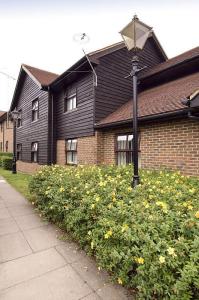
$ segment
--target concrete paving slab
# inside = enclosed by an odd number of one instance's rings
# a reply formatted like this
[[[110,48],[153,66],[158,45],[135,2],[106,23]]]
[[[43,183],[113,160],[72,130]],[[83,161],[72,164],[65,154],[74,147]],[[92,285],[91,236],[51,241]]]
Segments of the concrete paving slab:
[[[26,240],[21,232],[19,232],[15,233],[6,235],[0,237],[0,262],[3,262],[18,258],[32,253],[32,250],[28,244]]]
[[[111,284],[109,284],[99,289],[95,292],[102,298],[100,299],[107,300],[131,300],[129,299],[133,300],[132,295],[130,296],[128,296],[127,291],[123,288],[117,285]]]
[[[18,232],[19,230],[19,228],[16,223],[12,218],[8,218],[6,219],[0,219],[0,236],[3,235],[9,234],[11,233]]]
[[[0,208],[5,208],[6,207],[4,201],[3,202],[2,198],[0,198]]]
[[[84,257],[80,260],[72,264],[72,266],[80,275],[85,281],[91,287],[95,290],[100,288],[102,287],[109,282],[110,282],[110,279],[107,273],[103,271],[98,270],[97,266],[94,260],[94,259],[91,258],[87,256],[85,257]]]
[[[75,272],[70,265],[66,266],[66,267],[53,271],[41,276],[5,290],[0,294],[0,300],[15,300],[17,299],[24,300],[77,300],[83,297],[92,293],[92,291],[82,279]]]
[[[6,219],[11,217],[11,216],[7,208],[4,206],[5,207],[0,207],[0,219]]]
[[[93,293],[85,297],[81,298],[81,300],[101,300],[103,299],[99,297],[96,293]]]
[[[48,225],[48,223],[47,221],[43,221],[37,214],[27,214],[29,215],[20,216],[16,216],[15,219],[17,224],[20,228],[22,231],[39,227],[43,226]]]
[[[24,205],[10,206],[9,205],[8,209],[10,213],[13,217],[20,216],[28,215],[33,213],[34,211],[31,205],[23,204]]]
[[[46,225],[48,226],[44,226],[34,229],[32,229],[24,231],[24,234],[27,240],[31,247],[34,251],[39,251],[50,248],[63,243],[62,241],[58,239],[58,234],[59,236],[58,230],[56,233],[55,227],[50,225]]]
[[[83,251],[79,249],[78,245],[72,242],[66,241],[64,244],[56,246],[57,251],[63,256],[68,263],[72,263],[78,261],[78,260],[82,260],[86,255],[87,254]]]
[[[4,263],[0,265],[0,286],[2,290],[12,286],[28,280],[42,275],[48,272],[64,266],[66,262],[60,254],[53,248],[51,249],[36,253],[11,261]]]

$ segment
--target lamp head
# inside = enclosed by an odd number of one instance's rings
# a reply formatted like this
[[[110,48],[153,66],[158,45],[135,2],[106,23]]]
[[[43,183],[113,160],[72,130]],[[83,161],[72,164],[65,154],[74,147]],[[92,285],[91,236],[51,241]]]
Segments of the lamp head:
[[[152,31],[152,27],[149,26],[145,24],[138,19],[137,15],[134,15],[134,16],[131,22],[120,31],[120,33],[123,39],[128,50],[132,50],[136,51],[137,50],[142,50],[148,38]]]

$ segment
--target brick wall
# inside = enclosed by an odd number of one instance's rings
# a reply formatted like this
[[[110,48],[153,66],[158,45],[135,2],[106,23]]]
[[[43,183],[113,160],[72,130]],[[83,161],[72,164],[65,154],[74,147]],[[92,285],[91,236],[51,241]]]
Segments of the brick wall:
[[[56,163],[60,165],[65,165],[66,161],[65,152],[65,140],[57,140],[56,151]]]
[[[11,121],[7,122],[7,120],[5,120],[1,122],[0,127],[0,143],[2,143],[2,151],[0,148],[0,151],[5,152],[6,152],[6,140],[8,143],[8,147],[7,152],[13,152],[13,125]],[[1,128],[1,123],[2,125],[2,131]]]
[[[32,174],[39,170],[39,168],[42,166],[37,163],[32,163],[20,161],[18,159],[17,164],[17,172],[27,173]]]
[[[165,168],[175,170],[180,170],[183,174],[199,175],[199,122],[187,119],[185,120],[179,120],[168,122],[159,122],[152,124],[142,125],[139,127],[140,133],[140,163],[142,168],[156,169],[161,168]],[[118,133],[131,132],[130,127],[125,129],[120,129],[107,131],[103,133],[104,155],[103,162],[106,164],[112,164],[116,162],[116,157],[114,148],[115,138]]]

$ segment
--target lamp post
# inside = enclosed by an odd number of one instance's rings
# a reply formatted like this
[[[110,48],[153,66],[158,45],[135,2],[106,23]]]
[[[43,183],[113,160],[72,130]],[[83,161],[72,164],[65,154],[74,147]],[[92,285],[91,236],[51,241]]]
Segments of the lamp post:
[[[16,122],[18,118],[19,114],[19,113],[16,108],[11,112],[11,114],[13,121],[13,156],[12,169],[12,173],[15,174],[17,173],[16,166]]]
[[[133,77],[133,156],[134,172],[132,182],[132,188],[136,187],[140,182],[138,167],[138,119],[137,96],[137,76],[140,71],[144,69],[139,67],[139,59],[136,54],[138,50],[142,50],[153,28],[145,24],[140,21],[136,15],[135,15],[132,20],[125,28],[120,31],[120,33],[128,50],[133,50],[132,68],[131,72],[129,76]]]

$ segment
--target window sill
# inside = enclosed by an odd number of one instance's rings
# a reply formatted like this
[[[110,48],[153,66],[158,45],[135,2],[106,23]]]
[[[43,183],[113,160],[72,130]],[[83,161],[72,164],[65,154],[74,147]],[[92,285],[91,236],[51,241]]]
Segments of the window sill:
[[[72,112],[74,112],[78,110],[77,108],[67,111],[65,111],[64,114],[68,114]]]
[[[39,119],[32,121],[31,122],[31,123],[35,123],[39,121]]]

